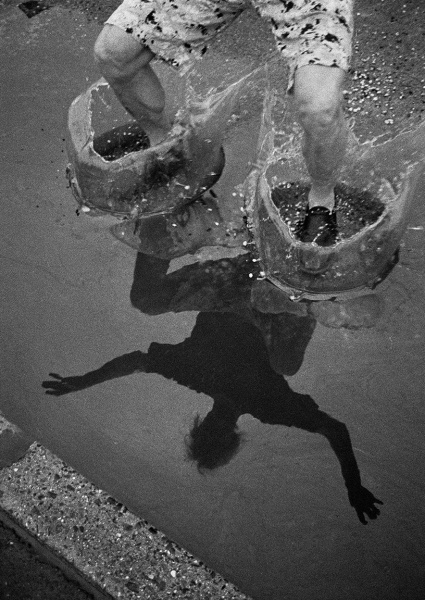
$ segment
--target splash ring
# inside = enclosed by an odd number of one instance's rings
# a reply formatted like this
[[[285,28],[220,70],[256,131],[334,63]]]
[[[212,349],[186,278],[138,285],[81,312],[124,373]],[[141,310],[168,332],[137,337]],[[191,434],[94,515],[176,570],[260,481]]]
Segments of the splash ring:
[[[69,160],[67,175],[70,187],[80,207],[91,209],[92,214],[109,213],[118,216],[126,216],[130,214],[155,214],[173,211],[193,201],[214,185],[220,177],[224,168],[225,158],[222,147],[213,169],[194,176],[191,170],[194,151],[201,152],[198,139],[194,142],[193,128],[176,125],[164,141],[153,147],[146,147],[129,153],[115,160],[109,160],[96,151],[101,144],[96,145],[93,117],[102,107],[111,105],[114,97],[112,90],[104,79],[100,79],[74,100],[70,107],[68,116],[67,149]]]

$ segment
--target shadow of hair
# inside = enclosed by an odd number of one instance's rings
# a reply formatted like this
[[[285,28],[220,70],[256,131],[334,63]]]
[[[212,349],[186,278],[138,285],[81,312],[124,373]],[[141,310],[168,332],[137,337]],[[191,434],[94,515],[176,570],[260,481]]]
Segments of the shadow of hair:
[[[189,433],[185,436],[186,453],[189,460],[196,462],[198,471],[203,474],[225,465],[229,463],[239,450],[244,439],[243,434],[239,432],[236,423],[216,416],[211,411],[203,420],[198,413],[195,418]]]

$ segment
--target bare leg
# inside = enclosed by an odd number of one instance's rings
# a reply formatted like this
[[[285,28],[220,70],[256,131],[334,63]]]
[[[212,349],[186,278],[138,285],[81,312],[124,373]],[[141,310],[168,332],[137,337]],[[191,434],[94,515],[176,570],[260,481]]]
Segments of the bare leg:
[[[346,122],[341,110],[338,116],[330,126],[323,131],[323,135],[318,137],[306,131],[303,146],[303,151],[309,173],[312,179],[312,187],[309,196],[309,207],[324,206],[330,209],[334,208],[334,187],[336,183],[336,176],[340,167],[345,153],[348,133]]]
[[[308,170],[312,180],[312,186],[309,196],[309,207],[322,206],[332,210],[334,206],[334,188],[338,172],[345,154],[348,136],[348,128],[341,107],[344,72],[338,68],[315,65],[308,65],[297,70],[295,77],[294,99],[299,120],[304,130],[303,151]]]
[[[171,128],[171,124],[164,113],[165,103],[165,96],[164,91],[157,77],[149,63],[155,56],[150,49],[140,43],[129,34],[114,25],[105,25],[95,44],[95,58],[101,72],[111,86],[119,100],[126,109],[143,127],[150,139],[152,146],[163,140]]]

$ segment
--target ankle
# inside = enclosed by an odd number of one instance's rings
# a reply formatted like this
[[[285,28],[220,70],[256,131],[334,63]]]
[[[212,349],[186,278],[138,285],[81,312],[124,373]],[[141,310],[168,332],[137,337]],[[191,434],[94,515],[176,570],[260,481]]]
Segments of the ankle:
[[[310,190],[308,196],[308,202],[309,208],[320,206],[324,207],[331,211],[335,208],[335,203],[334,184],[320,184],[313,182]]]
[[[149,139],[151,146],[157,145],[165,139],[171,130],[172,126],[171,123],[163,113],[162,113],[152,118],[150,114],[148,118],[142,118],[137,120],[146,133]]]

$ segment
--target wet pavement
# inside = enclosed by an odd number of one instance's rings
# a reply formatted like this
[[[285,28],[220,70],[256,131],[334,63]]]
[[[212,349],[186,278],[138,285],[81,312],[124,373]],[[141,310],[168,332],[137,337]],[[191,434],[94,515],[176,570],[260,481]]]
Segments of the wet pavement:
[[[376,320],[358,322],[327,319],[328,305],[293,304],[271,289],[264,290],[245,247],[202,249],[192,256],[168,261],[138,253],[111,236],[109,228],[117,219],[79,215],[64,176],[66,115],[71,101],[99,76],[91,58],[91,47],[101,25],[92,18],[97,4],[84,2],[52,7],[29,19],[13,2],[1,3],[3,95],[6,109],[2,113],[3,210],[1,222],[2,290],[2,382],[0,412],[101,489],[253,597],[260,599],[422,599],[424,584],[424,396],[424,206],[416,202],[402,243],[398,263],[376,290],[383,308]],[[407,124],[416,125],[425,107],[424,42],[420,0],[409,2],[356,2],[358,28],[352,85],[347,91],[347,110],[356,118],[354,132],[363,139],[386,133],[390,137]],[[215,55],[208,55],[202,68],[231,71],[255,61],[257,52],[268,52],[273,41],[251,12],[230,32],[225,33]],[[251,113],[226,143],[226,167],[215,191],[227,221],[237,224],[241,207],[228,194],[248,175],[239,156],[251,161],[258,119]],[[78,390],[63,396],[46,395],[40,383],[45,379],[56,392]],[[364,488],[359,493],[357,464]]]

